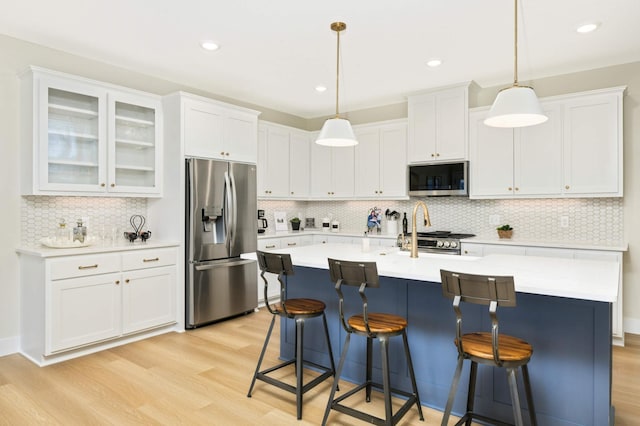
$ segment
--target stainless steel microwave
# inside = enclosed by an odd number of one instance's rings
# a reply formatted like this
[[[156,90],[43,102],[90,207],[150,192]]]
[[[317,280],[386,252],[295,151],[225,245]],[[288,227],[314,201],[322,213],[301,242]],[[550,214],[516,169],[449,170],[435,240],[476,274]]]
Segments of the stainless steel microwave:
[[[468,161],[458,161],[460,162],[442,163],[434,163],[408,166],[408,187],[410,196],[468,196]]]

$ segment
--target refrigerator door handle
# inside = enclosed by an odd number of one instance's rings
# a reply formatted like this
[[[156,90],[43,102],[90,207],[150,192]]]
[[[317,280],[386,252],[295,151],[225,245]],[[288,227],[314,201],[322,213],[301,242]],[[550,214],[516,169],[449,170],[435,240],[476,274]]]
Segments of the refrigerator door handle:
[[[231,197],[232,201],[231,218],[232,216],[231,225],[230,249],[234,248],[236,244],[237,226],[237,207],[238,209],[236,186],[234,174],[229,172],[231,184]]]
[[[256,262],[255,260],[247,259],[244,259],[236,261],[228,262],[224,262],[205,264],[198,264],[194,265],[196,271],[201,271],[214,269],[224,267],[236,266]]]
[[[225,171],[224,175],[226,191],[225,192],[226,200],[225,219],[226,233],[225,240],[225,244],[229,253],[230,253],[230,245],[233,238],[234,228],[232,212],[235,209],[233,205],[233,198],[232,193],[233,189],[231,183],[229,173]]]

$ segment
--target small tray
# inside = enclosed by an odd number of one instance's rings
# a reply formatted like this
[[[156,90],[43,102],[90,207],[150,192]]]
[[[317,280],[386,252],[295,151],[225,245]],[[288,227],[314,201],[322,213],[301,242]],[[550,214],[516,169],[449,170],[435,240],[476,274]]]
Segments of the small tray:
[[[86,247],[91,245],[95,243],[95,239],[87,238],[84,242],[74,241],[69,241],[61,242],[63,241],[58,241],[52,238],[44,238],[39,241],[43,245],[50,248],[59,248],[63,249],[68,248],[75,248]]]

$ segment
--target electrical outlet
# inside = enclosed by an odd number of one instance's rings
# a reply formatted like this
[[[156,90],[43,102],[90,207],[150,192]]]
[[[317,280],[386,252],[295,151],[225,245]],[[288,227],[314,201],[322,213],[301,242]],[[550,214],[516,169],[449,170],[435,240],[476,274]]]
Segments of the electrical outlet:
[[[560,219],[560,227],[564,228],[568,228],[569,226],[569,217],[567,216],[561,216]]]
[[[489,218],[490,225],[499,225],[500,223],[500,216],[498,215],[490,215]]]

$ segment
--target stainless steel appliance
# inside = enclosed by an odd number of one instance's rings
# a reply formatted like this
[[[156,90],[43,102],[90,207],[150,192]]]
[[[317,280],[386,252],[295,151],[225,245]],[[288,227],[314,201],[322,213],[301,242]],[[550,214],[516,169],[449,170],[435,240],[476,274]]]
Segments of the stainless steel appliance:
[[[449,231],[436,231],[432,232],[418,232],[417,234],[418,252],[445,254],[459,255],[461,254],[460,245],[460,240],[466,238],[474,237],[474,234],[453,233]],[[404,238],[410,240],[411,236],[406,234]],[[401,246],[401,237],[398,238],[398,245]]]
[[[257,244],[257,229],[255,215],[257,205],[256,190],[256,166],[222,161],[188,158],[186,162],[186,328],[192,328],[250,311],[257,307],[257,265],[255,260],[240,259],[240,254],[255,251]]]
[[[265,217],[265,211],[261,209],[258,210],[257,219],[257,230],[258,234],[265,233],[268,226],[268,223],[266,218]]]
[[[461,162],[443,163],[438,163],[408,166],[408,184],[410,196],[468,196],[468,161],[459,161]]]

